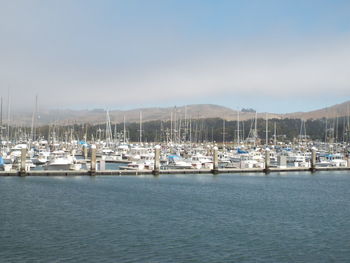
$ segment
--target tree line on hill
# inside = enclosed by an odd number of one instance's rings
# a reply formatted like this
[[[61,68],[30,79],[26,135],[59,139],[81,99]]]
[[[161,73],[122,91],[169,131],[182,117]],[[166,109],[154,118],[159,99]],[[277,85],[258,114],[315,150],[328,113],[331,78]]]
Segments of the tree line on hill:
[[[101,124],[77,124],[64,126],[52,125],[41,126],[34,129],[29,127],[11,127],[3,128],[1,136],[2,140],[8,139],[12,140],[45,138],[51,140],[54,138],[61,141],[68,141],[72,139],[92,141],[101,140],[113,140],[135,142],[179,142],[190,141],[195,143],[214,142],[233,142],[242,141],[255,136],[260,138],[261,142],[265,143],[266,133],[267,128],[268,141],[272,142],[275,138],[278,141],[288,142],[300,139],[308,139],[329,142],[349,142],[350,136],[349,119],[345,117],[333,119],[326,119],[308,120],[304,121],[300,119],[269,119],[267,123],[265,119],[257,119],[256,124],[254,119],[237,122],[238,121],[225,121],[219,118],[199,119],[195,119],[184,121],[150,121],[141,123]]]

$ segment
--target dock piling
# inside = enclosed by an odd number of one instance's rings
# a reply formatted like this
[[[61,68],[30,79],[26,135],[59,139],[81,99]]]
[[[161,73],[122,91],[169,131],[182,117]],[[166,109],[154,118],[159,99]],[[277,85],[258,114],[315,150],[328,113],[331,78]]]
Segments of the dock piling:
[[[86,145],[83,145],[83,151],[84,159],[86,160],[88,157],[88,149]]]
[[[154,156],[154,165],[153,174],[155,175],[159,175],[160,169],[160,146],[158,145],[156,145],[154,151],[155,155]]]
[[[267,148],[265,150],[265,166],[264,171],[265,173],[269,173],[270,169],[270,150],[271,149]]]
[[[218,147],[214,147],[213,150],[213,168],[212,173],[214,174],[218,174],[219,168],[218,152]]]
[[[91,145],[91,160],[90,175],[92,176],[96,175],[96,147],[95,145]]]
[[[314,147],[312,147],[311,152],[311,164],[310,171],[313,172],[316,170],[316,148]]]
[[[22,148],[21,151],[20,164],[20,168],[19,175],[21,176],[25,176],[26,174],[26,158],[27,150],[26,148]]]

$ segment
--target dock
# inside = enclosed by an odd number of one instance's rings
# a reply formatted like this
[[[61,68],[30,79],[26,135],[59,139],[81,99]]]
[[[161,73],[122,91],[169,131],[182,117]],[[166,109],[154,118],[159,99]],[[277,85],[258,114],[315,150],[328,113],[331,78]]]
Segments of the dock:
[[[229,169],[225,168],[213,170],[207,169],[178,169],[160,170],[156,172],[153,170],[103,170],[93,171],[87,170],[71,171],[73,170],[65,171],[57,171],[35,170],[26,172],[18,171],[0,171],[0,176],[4,177],[5,176],[128,176],[151,175],[173,175],[184,174],[182,175],[191,174],[226,174],[249,173],[263,173],[267,174],[271,173],[288,172],[301,172],[334,171],[350,171],[350,167],[317,167],[313,169],[306,167],[289,167],[285,168],[269,168],[268,170],[261,168],[251,168],[239,169],[235,168]]]

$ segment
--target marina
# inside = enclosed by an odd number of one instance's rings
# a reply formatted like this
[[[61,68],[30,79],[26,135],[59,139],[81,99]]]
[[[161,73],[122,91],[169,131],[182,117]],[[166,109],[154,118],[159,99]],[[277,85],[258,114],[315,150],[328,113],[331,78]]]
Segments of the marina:
[[[337,171],[350,169],[350,124],[349,105],[347,105],[347,116],[342,116],[341,126],[338,119],[317,120],[317,126],[324,125],[324,131],[308,127],[316,124],[299,120],[285,120],[279,123],[279,129],[285,133],[291,132],[289,128],[283,128],[283,125],[301,125],[293,130],[295,135],[277,136],[277,119],[270,120],[266,114],[264,119],[258,119],[257,111],[249,112],[251,118],[242,123],[240,114],[245,114],[237,111],[236,120],[230,122],[218,119],[213,122],[190,118],[185,106],[181,111],[175,107],[170,113],[170,121],[160,121],[156,125],[145,127],[149,123],[143,121],[144,115],[139,110],[139,123],[129,124],[133,128],[131,136],[124,117],[121,129],[117,130],[117,123],[112,125],[110,111],[106,110],[106,118],[103,130],[100,125],[91,126],[87,124],[68,126],[60,125],[38,126],[36,119],[38,103],[37,96],[31,126],[32,127],[11,127],[7,121],[7,129],[0,129],[0,176],[44,176],[65,175],[69,176],[80,175],[124,175],[201,174],[244,173],[249,172],[266,173],[289,171],[314,171],[322,170]],[[317,131],[312,137],[306,134],[306,128],[311,133]],[[273,121],[273,134],[268,128]],[[211,129],[211,140],[208,139],[208,130]],[[147,141],[151,138],[159,141]],[[299,135],[295,132],[299,129]]]
[[[350,1],[258,1],[138,0],[76,1],[0,0],[0,263],[35,262],[100,263],[291,263],[350,262],[350,10]]]
[[[3,148],[0,160],[0,176],[53,176],[64,175],[68,176],[131,175],[144,175],[151,174],[155,175],[170,174],[211,174],[234,173],[262,173],[310,171],[333,171],[350,170],[350,162],[346,145],[316,145],[327,150],[317,150],[314,142],[307,146],[304,145],[292,148],[285,148],[272,146],[271,148],[253,147],[219,148],[215,145],[176,144],[166,145],[159,145],[149,144],[140,146],[131,144],[113,145],[105,148],[103,142],[99,144],[78,143],[74,141],[70,144],[65,143],[49,145],[44,141],[29,144],[17,144],[12,147]]]
[[[75,125],[57,125],[39,126],[36,120],[38,113],[38,98],[36,97],[31,127],[21,127],[11,126],[8,119],[6,130],[2,120],[2,103],[0,117],[0,176],[61,175],[137,175],[152,174],[156,175],[167,174],[211,174],[251,172],[264,173],[290,171],[309,171],[326,170],[333,171],[350,169],[350,104],[343,104],[348,108],[340,123],[338,118],[327,118],[315,121],[311,120],[307,122],[301,119],[270,120],[267,113],[265,118],[258,118],[258,113],[251,109],[247,112],[238,110],[234,121],[228,122],[224,119],[194,119],[188,114],[187,105],[180,110],[175,107],[170,111],[170,121],[144,122],[144,114],[139,110],[139,123],[128,124],[133,130],[127,129],[125,115],[122,123],[112,123],[109,110],[103,111],[106,115],[103,129],[100,124],[92,125],[87,124]],[[243,114],[250,114],[245,122],[241,120]],[[277,123],[281,132],[289,134],[277,135]],[[284,125],[300,126],[292,129]],[[273,122],[273,133],[269,128]],[[321,129],[312,127],[316,123]],[[211,128],[211,140],[208,136]],[[313,136],[307,135],[307,129]],[[117,129],[117,124],[123,128]]]

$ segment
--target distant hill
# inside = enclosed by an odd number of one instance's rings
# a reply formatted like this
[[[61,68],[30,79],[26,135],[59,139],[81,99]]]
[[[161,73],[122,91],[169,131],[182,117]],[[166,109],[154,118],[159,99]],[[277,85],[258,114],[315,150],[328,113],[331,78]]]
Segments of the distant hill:
[[[112,123],[122,123],[125,115],[126,122],[139,122],[140,118],[140,112],[142,112],[142,120],[145,122],[159,120],[167,121],[171,119],[188,118],[194,119],[203,118],[221,118],[229,121],[237,119],[237,111],[230,108],[217,105],[207,104],[194,104],[180,107],[154,108],[143,108],[123,111],[119,110],[113,110],[109,112],[110,118]],[[57,124],[74,124],[89,123],[93,124],[104,123],[106,120],[106,113],[103,109],[87,110],[73,110],[66,109],[62,110],[41,110],[38,115],[38,124],[41,125],[56,123]],[[287,118],[316,119],[325,118],[331,118],[349,115],[350,101],[349,101],[329,107],[309,112],[300,112],[284,114],[268,113],[267,114],[268,118],[276,118],[280,119]],[[12,118],[12,123],[19,125],[31,125],[32,113],[15,113]],[[255,117],[255,113],[251,109],[240,111],[239,116],[241,120],[251,119]],[[258,113],[258,118],[266,118],[266,113]]]
[[[345,116],[349,116],[350,112],[350,101],[348,101],[346,102],[317,110],[306,112],[300,112],[285,114],[284,117],[293,118],[299,118],[307,120],[310,119],[332,118],[333,118]]]

